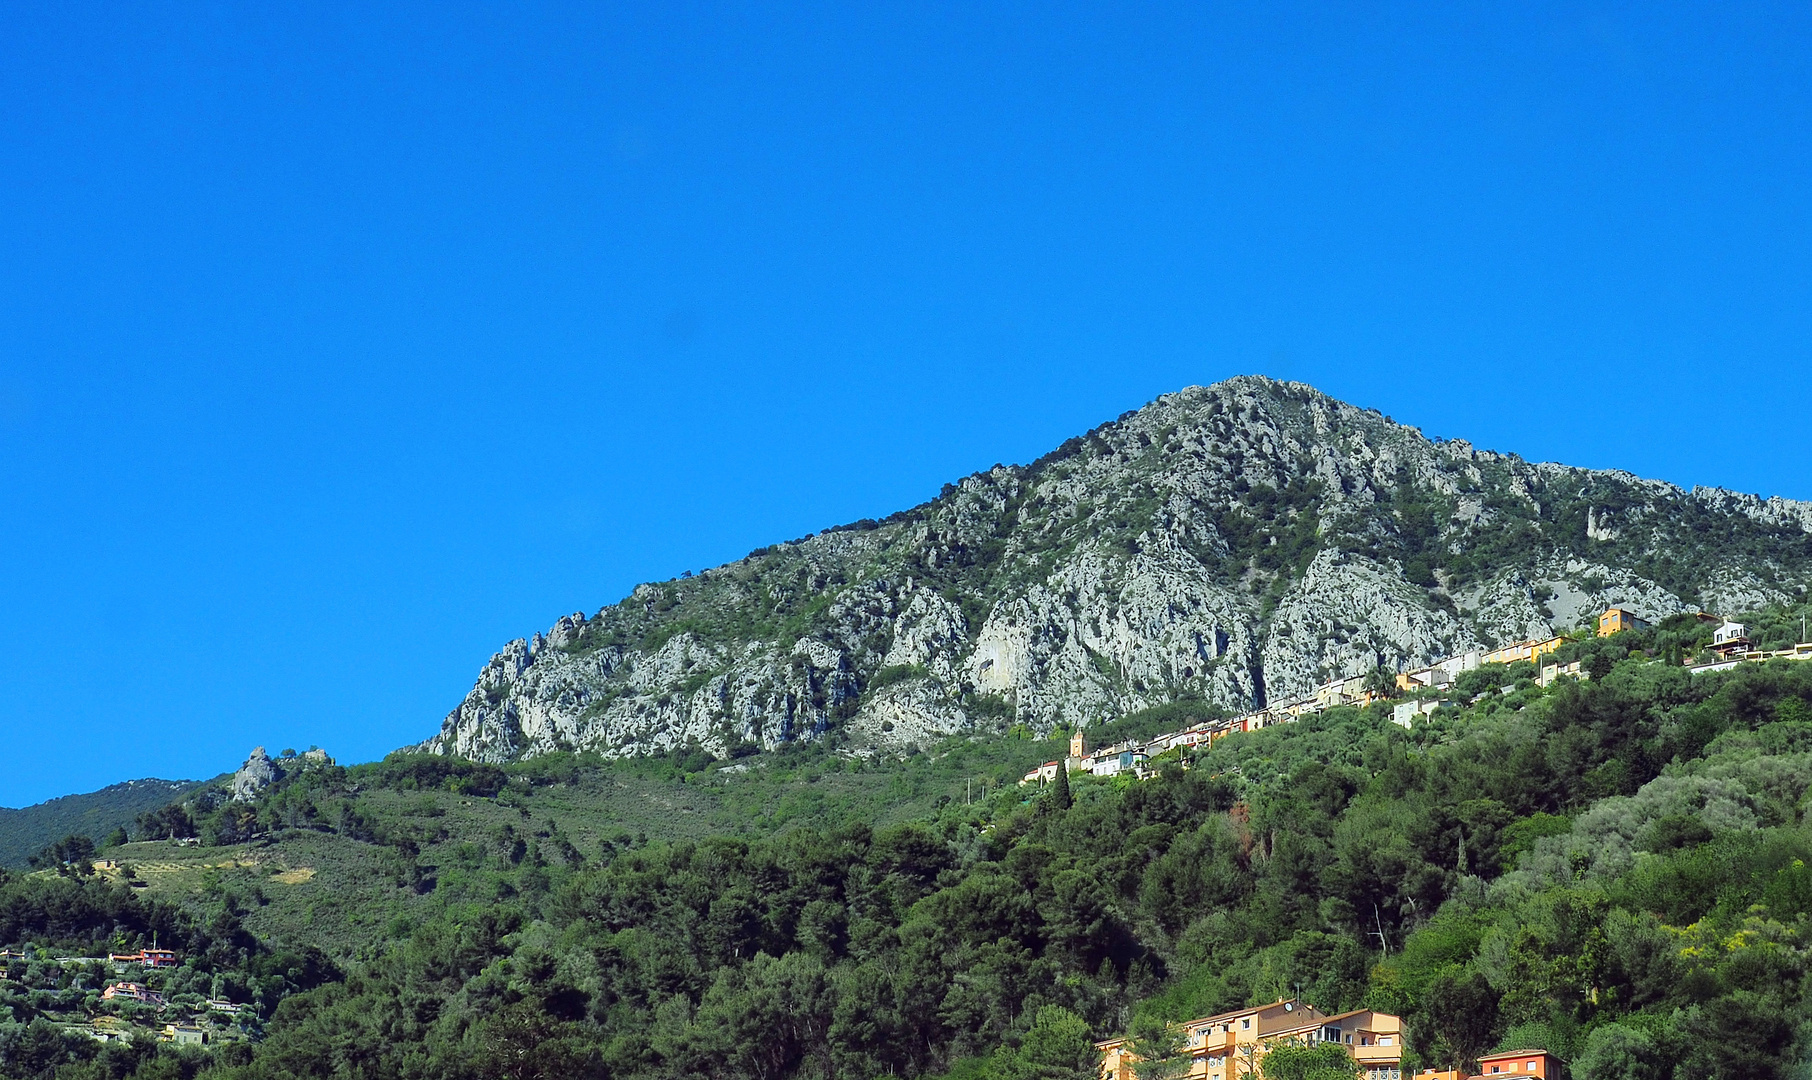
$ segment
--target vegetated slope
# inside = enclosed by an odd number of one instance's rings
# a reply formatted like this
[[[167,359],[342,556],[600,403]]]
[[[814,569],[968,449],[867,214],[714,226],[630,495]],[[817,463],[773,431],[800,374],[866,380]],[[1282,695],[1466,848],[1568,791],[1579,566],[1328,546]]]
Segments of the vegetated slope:
[[[1477,697],[1405,730],[1390,723],[1388,705],[1338,709],[1219,742],[1165,762],[1152,780],[1076,778],[1073,788],[998,788],[977,801],[931,802],[919,820],[878,828],[826,805],[814,821],[768,836],[562,844],[567,832],[521,817],[507,794],[538,761],[503,769],[443,758],[394,758],[387,775],[304,772],[242,808],[254,817],[346,805],[339,822],[318,821],[306,830],[356,841],[367,791],[405,789],[516,809],[520,827],[469,839],[461,862],[418,884],[420,899],[345,980],[290,997],[270,1020],[266,1041],[219,1068],[220,1077],[849,1077],[957,1075],[974,1080],[1092,1077],[1091,1038],[1292,994],[1330,1011],[1365,1003],[1409,1020],[1408,1065],[1464,1066],[1491,1047],[1542,1045],[1570,1060],[1574,1077],[1789,1077],[1812,1024],[1806,998],[1812,942],[1812,664],[1777,661],[1704,676],[1649,658],[1694,630],[1685,618],[1656,630],[1564,645],[1594,679],[1537,687],[1530,665],[1469,671],[1457,691]],[[870,769],[819,746],[776,756]],[[0,1039],[0,1071],[25,1076],[9,1056],[24,1044]],[[221,913],[257,902],[217,885]],[[233,807],[216,807],[204,824],[218,836]]]
[[[494,901],[494,881],[479,871],[501,856],[509,865],[584,865],[633,845],[726,838],[757,839],[837,821],[862,821],[877,827],[927,817],[951,802],[979,801],[1063,749],[1021,737],[951,738],[933,752],[865,761],[838,756],[821,745],[794,745],[785,752],[718,762],[699,752],[632,760],[562,753],[501,767],[433,756],[397,754],[372,765],[299,767],[249,801],[233,801],[229,777],[190,791],[180,801],[142,816],[133,842],[103,853],[130,866],[148,896],[188,907],[200,917],[226,897],[249,931],[276,947],[319,950],[337,962],[373,958],[397,934],[454,901]],[[168,837],[192,837],[200,846],[186,846]]]
[[[88,836],[100,845],[117,829],[130,827],[141,814],[165,805],[195,787],[198,782],[145,779],[115,784],[92,793],[64,796],[21,809],[0,808],[0,867],[26,867],[29,857],[59,839],[76,834]]]
[[[1198,699],[1235,711],[1306,691],[1329,677],[1426,662],[1469,648],[1548,634],[1619,602],[1654,620],[1690,607],[1729,612],[1802,597],[1812,574],[1812,504],[1649,482],[1627,474],[1534,463],[1421,433],[1298,384],[1247,377],[1168,395],[1066,444],[1029,466],[997,466],[908,511],[771,547],[700,575],[645,586],[590,618],[577,613],[497,654],[424,750],[495,762],[573,749],[632,754],[698,744],[721,756],[742,744],[767,748],[833,734],[852,749],[909,746],[944,733],[1086,725],[1170,701]]]

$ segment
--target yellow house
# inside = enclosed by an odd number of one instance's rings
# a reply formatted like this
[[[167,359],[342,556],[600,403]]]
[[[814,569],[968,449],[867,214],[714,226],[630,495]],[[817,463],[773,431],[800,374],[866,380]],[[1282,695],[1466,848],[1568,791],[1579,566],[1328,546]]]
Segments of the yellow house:
[[[1191,1067],[1182,1075],[1188,1080],[1261,1080],[1263,1057],[1273,1046],[1330,1042],[1343,1046],[1363,1072],[1365,1080],[1401,1080],[1402,1026],[1399,1017],[1370,1010],[1356,1010],[1331,1016],[1295,1000],[1281,1000],[1272,1004],[1223,1013],[1182,1024]],[[1102,1053],[1101,1080],[1136,1080],[1136,1060],[1126,1039],[1116,1039],[1096,1044]]]
[[[1613,607],[1603,612],[1599,617],[1598,622],[1597,637],[1607,637],[1619,632],[1647,628],[1651,625],[1628,609]]]
[[[1555,637],[1539,641],[1534,640],[1519,642],[1485,654],[1481,662],[1485,664],[1507,664],[1525,661],[1537,663],[1541,656],[1554,652],[1565,642],[1564,638]]]

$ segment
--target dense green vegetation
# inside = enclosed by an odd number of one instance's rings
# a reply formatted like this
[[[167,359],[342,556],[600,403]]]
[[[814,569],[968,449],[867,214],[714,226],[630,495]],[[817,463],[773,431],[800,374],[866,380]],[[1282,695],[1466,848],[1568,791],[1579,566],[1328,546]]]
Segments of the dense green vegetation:
[[[197,786],[191,782],[142,780],[112,785],[94,793],[66,796],[21,809],[0,808],[0,867],[25,868],[30,856],[58,839],[74,834],[87,836],[98,844],[122,827],[130,827],[141,814],[161,807]]]
[[[1812,665],[1779,662],[1699,677],[1652,657],[1680,626],[1576,645],[1597,677],[1540,688],[1513,667],[1479,675],[1475,705],[1442,709],[1410,731],[1389,723],[1387,709],[1342,709],[1222,741],[1147,781],[1082,779],[1040,792],[1003,782],[1059,751],[1057,742],[952,740],[939,754],[861,764],[818,749],[715,763],[697,752],[622,764],[567,757],[502,768],[412,758],[298,774],[247,807],[189,802],[190,827],[222,845],[195,851],[284,853],[308,836],[397,855],[382,903],[408,897],[356,957],[262,989],[254,973],[275,954],[242,934],[258,903],[224,885],[168,904],[75,873],[6,880],[0,922],[13,942],[99,941],[106,918],[52,916],[71,895],[118,905],[137,936],[159,919],[221,994],[256,995],[262,1041],[204,1052],[81,1046],[34,1012],[0,1032],[0,1070],[11,1076],[209,1075],[240,1077],[842,1077],[947,1075],[975,1079],[1090,1076],[1091,1039],[1290,995],[1331,1010],[1369,1004],[1407,1017],[1412,1063],[1456,1065],[1498,1045],[1539,1043],[1570,1059],[1575,1078],[1789,1076],[1806,1051],[1812,917]],[[546,807],[635,774],[753,818],[738,836],[716,819],[703,836],[560,821]],[[788,814],[759,813],[840,778],[853,786]],[[486,830],[439,835],[454,811],[494,813]],[[877,815],[892,793],[913,790],[911,814]],[[1277,1061],[1310,1076],[1326,1063]]]

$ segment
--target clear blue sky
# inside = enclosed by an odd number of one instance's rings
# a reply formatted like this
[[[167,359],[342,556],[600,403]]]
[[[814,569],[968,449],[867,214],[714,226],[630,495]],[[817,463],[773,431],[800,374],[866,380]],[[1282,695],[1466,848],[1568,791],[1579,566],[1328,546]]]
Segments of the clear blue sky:
[[[1163,392],[1250,371],[1303,380],[1436,433],[1547,459],[1809,499],[1809,34],[1805,5],[701,5],[43,5],[0,12],[0,529],[6,806],[146,775],[198,777],[234,767],[249,748],[321,745],[350,762],[429,736],[503,642],[619,599],[632,585],[735,558],[755,546],[913,504],[978,467],[1023,460]]]

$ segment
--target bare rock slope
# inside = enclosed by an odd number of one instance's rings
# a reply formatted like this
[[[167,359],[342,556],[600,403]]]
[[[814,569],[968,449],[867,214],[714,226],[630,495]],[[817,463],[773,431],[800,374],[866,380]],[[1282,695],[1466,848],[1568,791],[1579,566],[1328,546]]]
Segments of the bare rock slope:
[[[631,755],[695,743],[717,753],[833,734],[853,747],[902,746],[961,730],[1089,724],[1176,699],[1199,698],[1237,711],[1307,690],[1331,677],[1430,661],[1459,650],[1545,634],[1617,602],[1655,619],[1686,608],[1723,610],[1800,597],[1812,579],[1812,505],[1543,463],[1441,441],[1298,384],[1242,377],[1165,396],[1062,446],[1037,462],[974,474],[922,506],[771,547],[690,578],[638,586],[628,598],[589,617],[576,613],[496,654],[425,750],[497,762],[572,748]]]

